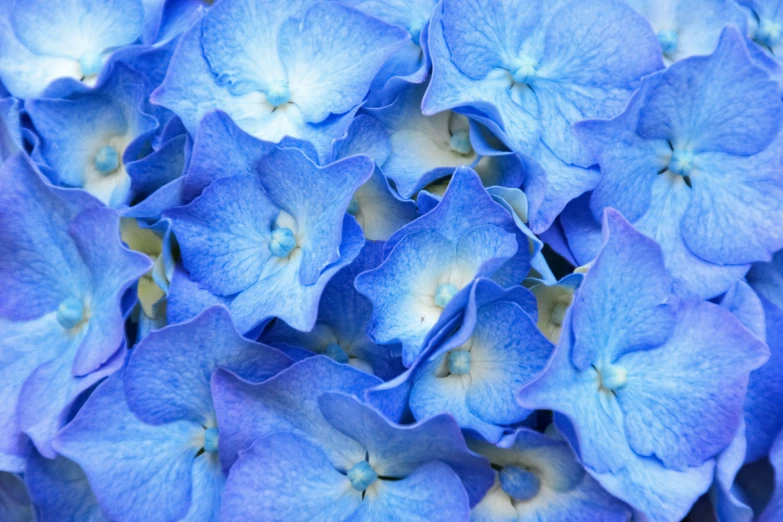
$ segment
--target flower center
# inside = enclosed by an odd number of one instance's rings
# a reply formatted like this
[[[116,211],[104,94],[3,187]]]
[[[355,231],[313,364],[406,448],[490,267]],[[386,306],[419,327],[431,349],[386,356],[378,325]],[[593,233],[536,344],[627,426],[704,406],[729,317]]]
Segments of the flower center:
[[[334,360],[339,363],[347,363],[349,360],[349,356],[342,347],[338,344],[334,343],[330,343],[325,350],[326,355]]]
[[[515,466],[506,466],[500,471],[499,476],[502,489],[510,496],[517,501],[524,502],[534,498],[538,493],[540,489],[540,480],[536,474],[526,469]]]
[[[452,284],[442,284],[437,287],[434,299],[436,305],[442,308],[445,308],[452,298],[457,294],[458,290],[456,286]]]
[[[668,170],[675,174],[685,177],[690,175],[694,166],[694,155],[692,151],[687,149],[674,149],[668,168]]]
[[[102,60],[100,54],[92,52],[85,52],[79,59],[79,63],[82,75],[82,76],[87,77],[95,76],[100,72],[102,65]]]
[[[291,94],[287,82],[277,82],[272,84],[266,92],[265,96],[268,103],[273,106],[276,107],[289,103]]]
[[[454,132],[450,137],[449,144],[452,150],[463,155],[467,155],[473,152],[472,145],[470,139],[469,131],[465,129],[461,129]]]
[[[621,366],[609,364],[601,369],[599,373],[601,380],[600,386],[605,389],[611,391],[616,391],[621,389],[627,385],[627,370]]]
[[[448,369],[451,374],[462,375],[469,373],[471,366],[471,359],[470,352],[466,350],[459,349],[449,352],[448,359]]]
[[[118,152],[114,146],[104,146],[98,150],[94,158],[94,165],[97,171],[102,175],[106,175],[116,170],[120,164],[120,157]]]
[[[510,69],[515,83],[522,84],[531,84],[535,79],[537,75],[537,70],[538,62],[528,57],[522,57],[515,62]]]
[[[214,453],[218,452],[218,443],[219,431],[217,427],[213,427],[206,430],[204,436],[204,445],[203,447],[205,452]]]
[[[678,36],[677,32],[669,30],[664,30],[657,33],[657,37],[661,46],[664,55],[670,55],[676,52],[678,47]]]
[[[347,476],[353,488],[359,491],[364,491],[376,481],[378,477],[377,474],[367,461],[361,461],[356,464],[348,471]]]
[[[287,228],[278,228],[273,230],[269,245],[269,249],[272,254],[277,257],[287,257],[296,246],[296,240],[291,229]]]
[[[783,31],[780,24],[774,21],[766,19],[760,21],[754,36],[754,39],[761,44],[771,48],[777,45],[780,41],[783,35]]]
[[[57,321],[63,328],[68,329],[73,328],[82,322],[85,318],[85,311],[83,303],[75,297],[68,297],[59,304],[57,311]]]

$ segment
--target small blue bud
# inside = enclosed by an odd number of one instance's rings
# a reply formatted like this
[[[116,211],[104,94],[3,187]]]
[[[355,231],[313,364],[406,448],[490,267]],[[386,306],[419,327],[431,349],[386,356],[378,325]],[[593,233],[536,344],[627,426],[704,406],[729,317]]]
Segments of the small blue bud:
[[[678,36],[677,32],[669,30],[664,30],[657,33],[657,37],[661,46],[663,54],[670,55],[676,52],[678,48]]]
[[[446,307],[447,303],[459,292],[456,286],[452,284],[442,284],[437,287],[434,299],[436,305],[442,308]]]
[[[68,297],[59,304],[57,311],[57,321],[64,329],[70,329],[76,326],[84,320],[84,306],[81,301],[73,297]]]
[[[276,82],[270,86],[265,95],[268,103],[273,106],[276,107],[289,103],[291,94],[287,82]]]
[[[668,168],[672,173],[680,175],[684,177],[689,176],[694,166],[694,155],[691,150],[683,149],[675,149],[672,155]]]
[[[348,471],[347,476],[353,488],[359,491],[364,491],[374,483],[378,478],[377,474],[367,461],[361,461],[356,464]]]
[[[120,166],[120,157],[116,149],[112,146],[104,146],[97,151],[94,160],[94,164],[99,173],[105,175],[114,171]]]
[[[290,228],[279,228],[274,230],[273,230],[269,245],[269,249],[272,254],[277,257],[287,257],[296,246],[296,239]]]
[[[622,389],[627,383],[627,370],[621,366],[609,364],[610,365],[605,366],[600,370],[601,380],[601,386],[610,391],[616,391]]]
[[[452,150],[461,154],[466,155],[472,153],[473,151],[472,145],[470,139],[469,131],[465,129],[461,129],[454,132],[450,137],[449,144]]]
[[[339,344],[334,343],[330,343],[325,350],[326,355],[334,360],[339,363],[347,363],[349,360],[349,356],[342,348]]]
[[[460,375],[468,374],[470,372],[471,364],[471,356],[469,351],[459,349],[449,352],[448,359],[448,369],[451,374]]]
[[[515,466],[507,466],[502,468],[499,474],[500,483],[503,490],[505,492],[514,499],[521,502],[527,501],[535,497],[538,493],[540,489],[540,480],[536,474],[528,470]]]
[[[514,62],[511,67],[510,70],[512,74],[514,82],[518,84],[529,84],[533,82],[537,75],[537,61],[527,57],[522,57]]]
[[[89,77],[97,75],[100,71],[102,67],[102,60],[99,53],[87,52],[80,57],[79,61],[81,72],[84,77]]]
[[[213,427],[206,430],[204,436],[204,444],[203,448],[205,452],[212,453],[216,453],[218,449],[219,431],[217,427]]]

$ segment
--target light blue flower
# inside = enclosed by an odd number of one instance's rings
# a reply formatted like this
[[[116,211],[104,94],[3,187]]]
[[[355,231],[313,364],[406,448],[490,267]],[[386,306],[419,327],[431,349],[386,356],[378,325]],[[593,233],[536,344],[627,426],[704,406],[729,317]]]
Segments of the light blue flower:
[[[228,306],[240,331],[248,332],[273,317],[279,317],[291,326],[304,331],[310,330],[316,322],[318,301],[325,285],[336,272],[355,258],[364,242],[361,231],[353,217],[345,215],[353,193],[372,173],[373,163],[365,156],[354,156],[323,167],[316,166],[297,149],[279,148],[253,163],[231,165],[236,175],[213,181],[200,196],[186,206],[167,211],[164,215],[172,221],[172,228],[179,244],[183,263],[191,278],[213,294],[231,299]]]
[[[536,522],[543,520],[550,522],[626,522],[631,514],[629,507],[609,494],[582,468],[568,444],[564,440],[522,428],[510,437],[512,445],[507,448],[501,448],[472,438],[468,442],[471,449],[488,458],[496,472],[496,480],[493,487],[471,513],[471,522]]]
[[[366,520],[402,519],[409,516],[442,521],[465,519],[470,506],[480,499],[491,484],[492,477],[488,462],[468,450],[456,423],[448,416],[439,416],[411,426],[400,426],[389,422],[376,410],[360,402],[355,396],[380,381],[345,365],[339,365],[321,355],[299,362],[273,379],[258,385],[251,385],[226,372],[217,373],[213,381],[219,422],[225,435],[226,463],[233,465],[223,500],[222,518],[233,520],[307,520],[326,518]]]
[[[7,161],[0,172],[0,219],[3,229],[3,240],[0,246],[0,324],[0,427],[0,462],[5,469],[17,467],[19,458],[25,454],[27,443],[22,432],[32,439],[39,451],[49,458],[55,457],[50,441],[63,423],[69,407],[79,394],[119,368],[125,358],[124,319],[120,301],[124,291],[149,269],[150,263],[145,257],[130,251],[120,244],[119,221],[116,214],[82,191],[56,188],[49,185],[24,157],[18,154]]]
[[[715,50],[721,33],[725,24],[733,24],[745,33],[746,17],[738,5],[731,0],[624,0],[632,7],[647,19],[655,32],[662,49],[664,59],[667,64],[695,55],[707,55]]]
[[[546,3],[530,0],[522,3],[506,0],[479,1],[475,0],[444,0],[442,16],[436,12],[431,23],[429,45],[433,63],[433,76],[422,104],[423,114],[432,115],[451,108],[495,123],[498,134],[512,150],[535,157],[544,169],[538,184],[541,202],[535,199],[535,211],[532,216],[535,233],[545,230],[569,200],[592,188],[597,178],[584,168],[593,165],[593,157],[576,139],[571,126],[582,119],[611,117],[622,111],[642,77],[662,67],[659,45],[647,22],[627,5],[611,0],[587,3],[578,1]],[[539,207],[545,207],[542,216],[537,216]]]
[[[737,0],[738,4],[744,6],[748,11],[748,27],[752,40],[766,53],[779,61],[783,52],[783,7],[778,0]]]
[[[750,372],[763,364],[769,356],[768,348],[728,311],[712,303],[680,300],[672,295],[673,280],[665,268],[660,248],[655,242],[634,230],[616,211],[605,213],[606,244],[586,275],[566,319],[560,343],[544,374],[521,391],[518,400],[523,407],[556,410],[556,424],[578,453],[587,470],[611,493],[653,520],[681,519],[713,480],[714,457],[732,441],[742,420],[743,404]]]
[[[328,156],[333,140],[342,136],[381,65],[409,39],[407,32],[335,2],[229,0],[215,5],[182,36],[163,84],[153,93],[153,101],[170,109],[182,119],[189,132],[194,135],[200,119],[211,109],[220,109],[228,113],[241,128],[255,137],[278,143],[285,135],[311,141],[321,158]]]
[[[52,3],[47,0],[15,0],[6,2],[0,9],[0,77],[11,94],[18,98],[32,98],[44,94],[57,96],[75,91],[84,91],[86,86],[94,86],[114,49],[136,42],[140,38],[143,28],[144,10],[142,0],[79,0]]]
[[[769,259],[773,252],[783,247],[783,163],[783,134],[779,133],[783,116],[783,105],[775,85],[764,71],[755,66],[747,52],[743,38],[735,29],[726,28],[717,49],[710,57],[694,57],[675,63],[662,74],[648,78],[623,115],[612,120],[585,122],[578,125],[580,137],[596,155],[601,167],[601,179],[592,195],[591,206],[596,219],[606,207],[616,208],[643,232],[661,243],[668,268],[686,291],[708,299],[723,292],[747,271],[750,262]]]
[[[386,258],[378,268],[358,275],[355,287],[374,304],[370,334],[378,344],[403,343],[403,364],[409,367],[420,354],[429,333],[452,298],[478,276],[492,277],[503,286],[519,285],[530,269],[530,256],[528,239],[517,227],[512,217],[504,208],[493,201],[474,171],[461,166],[455,173],[441,202],[431,211],[399,230],[385,245]]]
[[[40,138],[40,145],[33,155],[50,169],[52,181],[61,186],[82,188],[106,204],[115,207],[129,203],[131,196],[130,164],[142,156],[151,138],[151,133],[157,129],[158,121],[151,115],[152,111],[147,99],[152,88],[142,75],[120,63],[115,63],[96,89],[73,99],[33,99],[26,102],[25,107]],[[143,176],[144,167],[136,169],[137,176]]]
[[[83,470],[102,509],[110,520],[140,521],[175,521],[184,519],[205,522],[217,519],[225,476],[218,453],[222,427],[215,418],[209,380],[216,368],[226,368],[243,378],[255,382],[263,381],[290,365],[291,360],[279,351],[244,339],[237,333],[225,308],[215,307],[207,310],[191,322],[173,326],[151,333],[135,348],[126,369],[102,383],[67,427],[60,432],[55,443],[58,452],[79,465]],[[165,502],[158,502],[163,494]]]

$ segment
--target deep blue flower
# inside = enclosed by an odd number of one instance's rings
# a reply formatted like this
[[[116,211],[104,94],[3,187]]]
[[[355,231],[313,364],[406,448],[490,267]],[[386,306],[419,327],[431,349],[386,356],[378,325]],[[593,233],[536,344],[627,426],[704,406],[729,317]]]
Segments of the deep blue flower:
[[[606,211],[604,226],[607,242],[586,275],[566,320],[559,346],[543,375],[520,392],[519,401],[523,407],[553,409],[564,417],[558,426],[570,440],[588,470],[608,491],[652,519],[680,519],[712,481],[714,461],[710,461],[733,440],[742,419],[743,403],[750,372],[763,364],[769,356],[768,348],[728,311],[712,303],[680,300],[672,295],[673,279],[665,269],[660,246],[636,231],[616,211]]]
[[[250,385],[225,372],[216,373],[214,381],[218,419],[225,434],[226,453],[221,455],[234,463],[226,486],[222,517],[233,520],[307,520],[327,516],[371,521],[416,516],[431,520],[457,520],[466,518],[469,507],[480,499],[491,484],[492,476],[488,463],[468,450],[457,425],[449,416],[439,416],[413,426],[401,426],[390,423],[376,410],[360,402],[355,396],[379,381],[364,373],[320,356],[301,361],[266,383]]]
[[[726,28],[717,49],[710,57],[694,57],[675,63],[662,74],[647,79],[623,115],[613,120],[586,122],[578,126],[580,135],[595,154],[601,167],[601,180],[592,195],[591,207],[597,219],[606,207],[617,208],[643,232],[661,243],[668,268],[687,291],[707,299],[720,294],[747,271],[748,263],[769,259],[771,254],[782,247],[783,199],[783,134],[779,133],[783,116],[783,106],[775,84],[751,60],[742,37],[735,29]]]
[[[49,186],[24,156],[15,155],[4,164],[0,173],[0,221],[4,238],[0,245],[0,323],[0,419],[0,460],[4,469],[18,469],[18,460],[26,451],[25,432],[44,456],[54,458],[50,440],[61,426],[72,402],[80,393],[119,368],[124,358],[124,319],[120,301],[125,290],[150,268],[150,263],[145,257],[130,251],[120,244],[119,221],[116,214],[82,191]]]
[[[371,176],[373,166],[369,158],[362,156],[351,157],[324,167],[315,166],[300,150],[279,148],[254,163],[236,166],[235,175],[213,181],[199,197],[186,206],[168,211],[164,214],[170,220],[181,250],[183,264],[194,281],[215,295],[230,298],[229,308],[239,329],[245,333],[273,317],[279,317],[291,326],[304,331],[311,329],[315,323],[319,296],[329,279],[342,267],[350,263],[358,254],[364,241],[361,231],[353,218],[345,214],[354,191]]]
[[[215,416],[209,380],[216,368],[225,368],[252,382],[261,382],[287,367],[292,361],[279,351],[244,339],[234,329],[228,312],[221,306],[207,310],[191,322],[173,326],[150,333],[135,349],[125,370],[111,377],[99,386],[74,419],[58,436],[56,443],[57,451],[78,464],[84,471],[101,507],[110,519],[137,521],[216,520],[219,509],[225,475],[218,455],[221,427]],[[165,494],[165,503],[157,501]]]

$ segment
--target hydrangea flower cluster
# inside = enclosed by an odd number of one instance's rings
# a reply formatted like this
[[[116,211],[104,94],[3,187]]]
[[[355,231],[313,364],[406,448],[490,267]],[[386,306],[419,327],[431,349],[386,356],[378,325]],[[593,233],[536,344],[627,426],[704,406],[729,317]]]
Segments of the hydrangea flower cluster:
[[[7,0],[0,3],[0,522],[334,522],[630,522],[779,522],[783,520],[783,3],[775,0]]]

